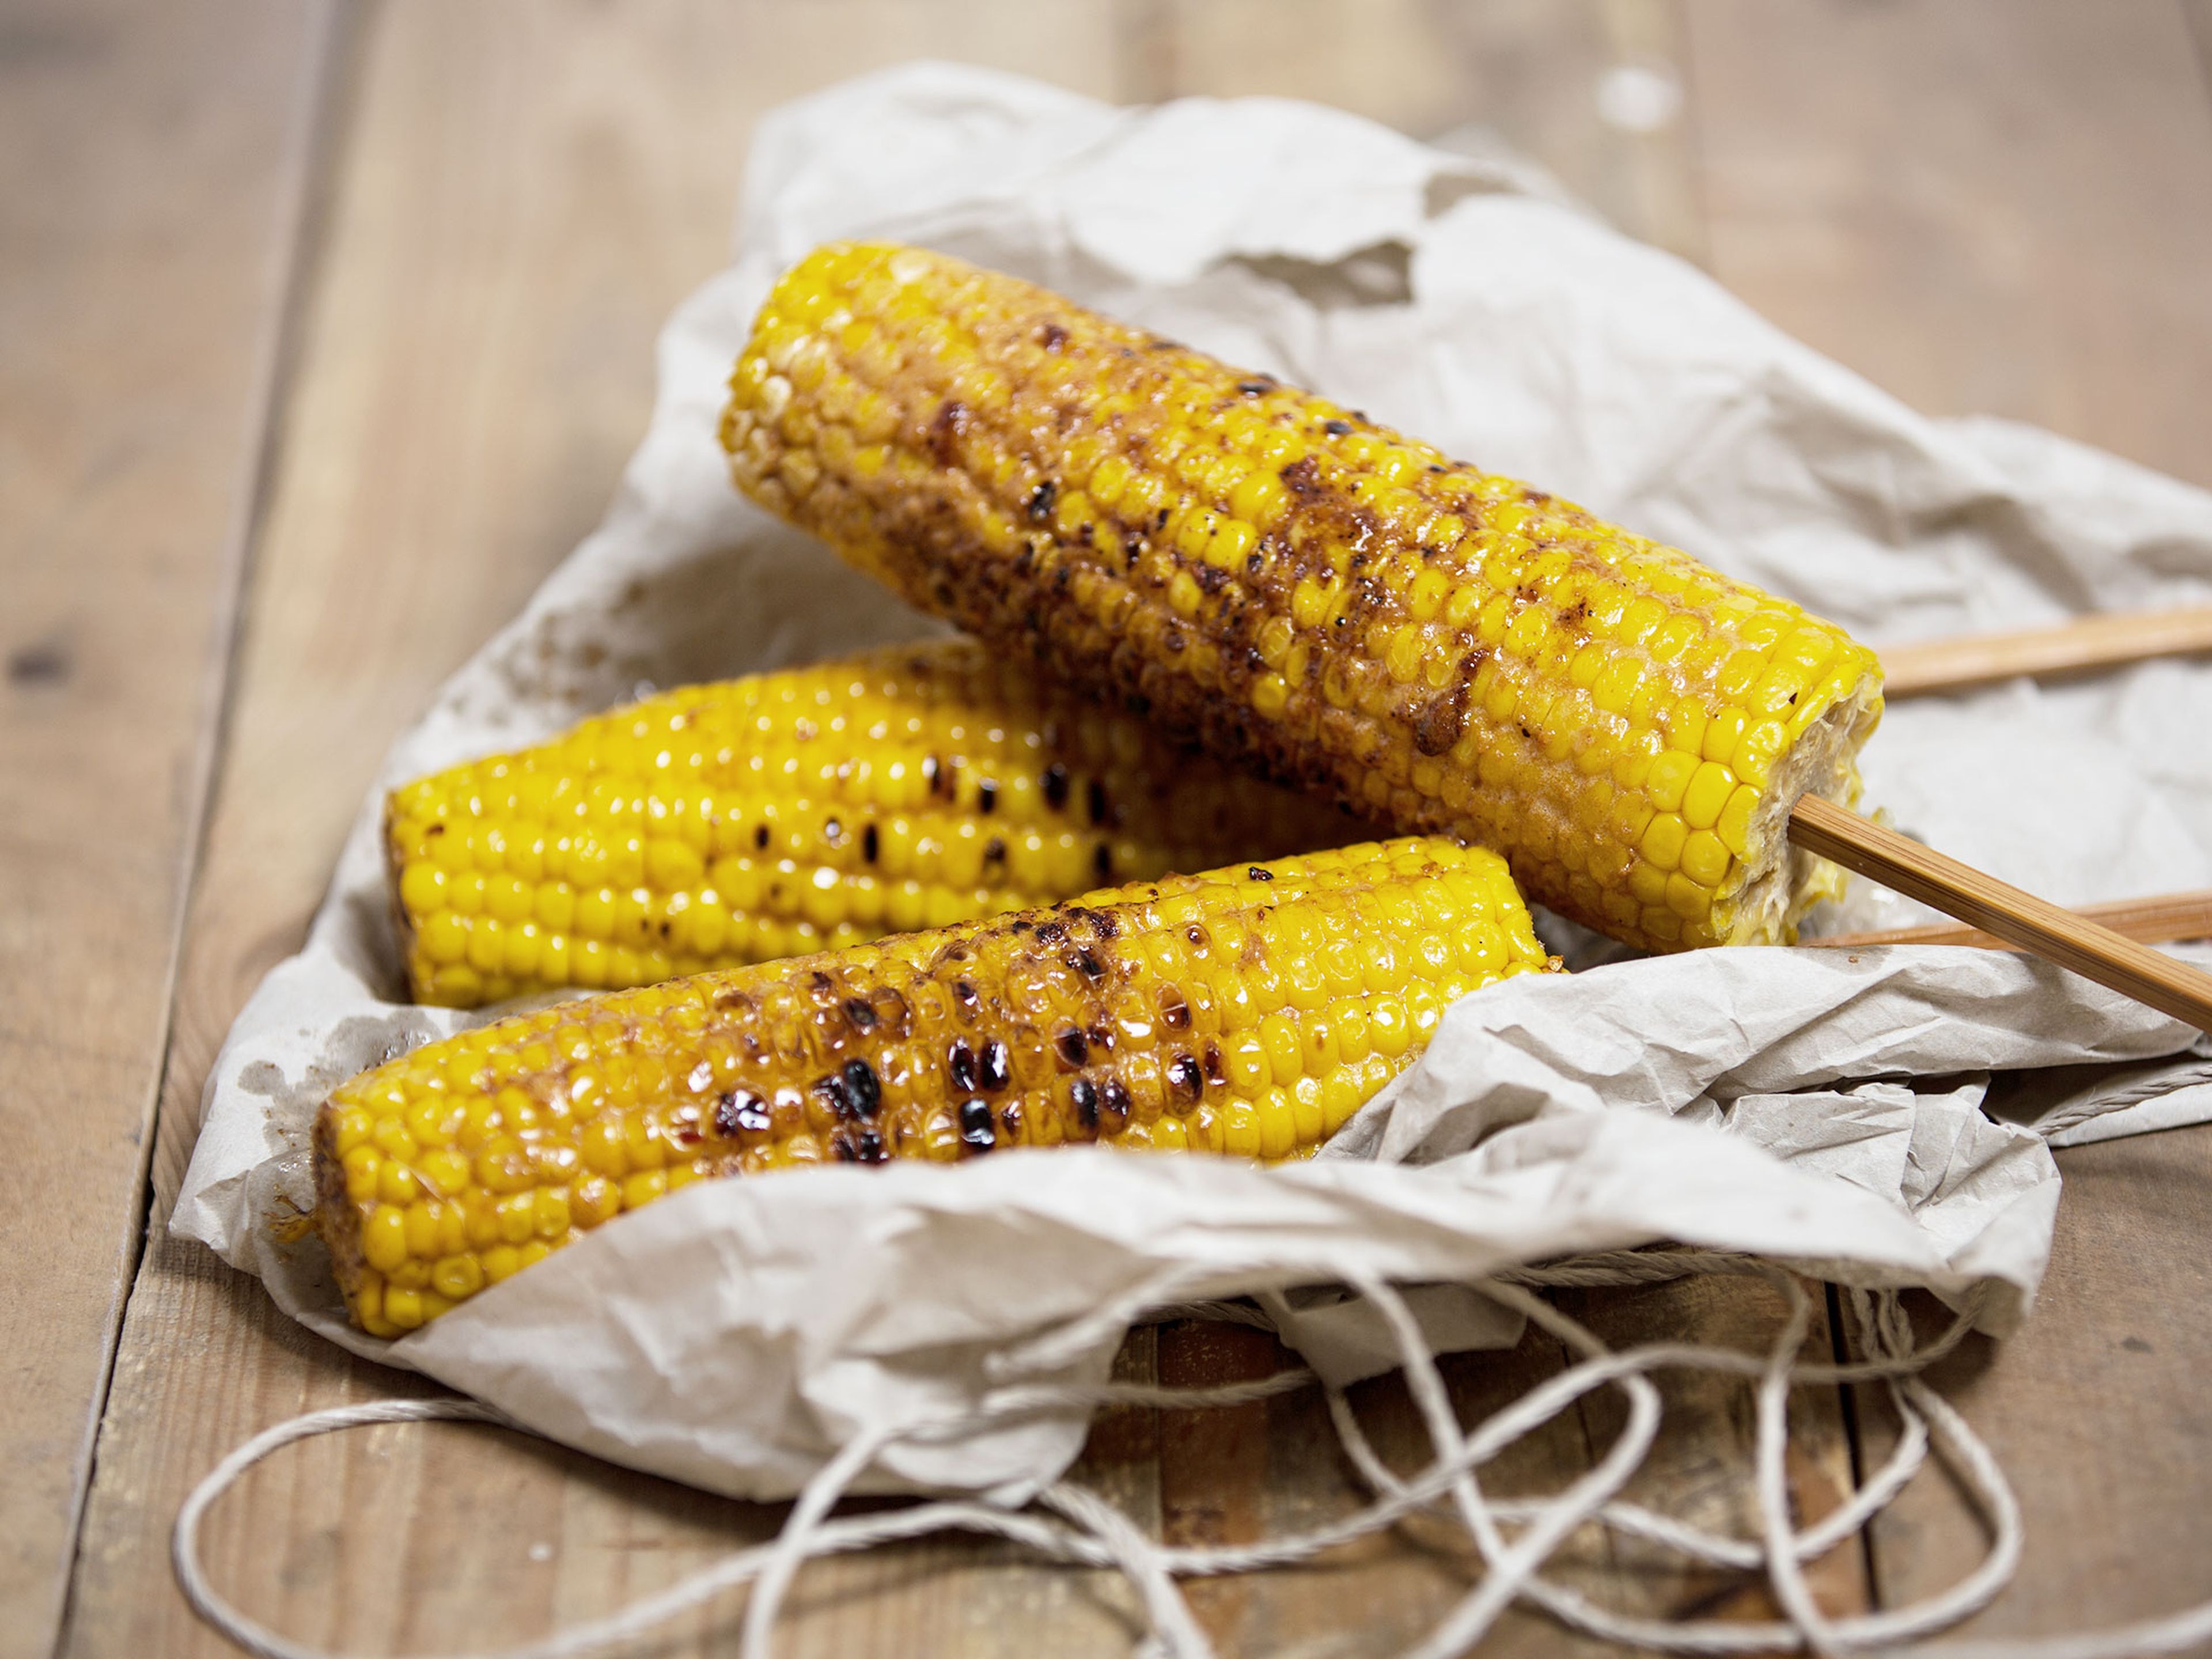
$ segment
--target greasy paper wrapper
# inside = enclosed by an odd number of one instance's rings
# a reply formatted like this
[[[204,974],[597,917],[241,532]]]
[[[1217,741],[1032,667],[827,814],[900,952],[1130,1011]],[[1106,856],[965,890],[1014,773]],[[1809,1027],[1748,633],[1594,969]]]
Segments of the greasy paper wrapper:
[[[1991,420],[1926,420],[1762,322],[1692,267],[1610,232],[1523,163],[1418,145],[1344,113],[1279,100],[1191,100],[1134,112],[983,71],[923,64],[846,84],[771,115],[756,137],[736,263],[685,302],[661,337],[655,415],[606,520],[392,749],[303,951],[269,975],[233,1028],[208,1083],[204,1127],[171,1224],[262,1279],[286,1311],[351,1350],[438,1377],[555,1437],[613,1460],[735,1495],[786,1497],[859,1431],[958,1414],[1008,1381],[1102,1381],[1127,1324],[1162,1302],[1303,1288],[1285,1335],[1331,1381],[1386,1370],[1395,1351],[1369,1304],[1321,1289],[1363,1273],[1405,1284],[1437,1348],[1510,1346],[1518,1322],[1462,1285],[1523,1264],[1663,1241],[1760,1255],[1850,1284],[1926,1286],[2001,1335],[2027,1310],[2046,1260],[2060,1185],[2048,1145],[2212,1119],[2212,1050],[2184,1026],[2039,963],[2004,953],[1901,947],[1854,952],[1723,950],[1505,983],[1456,1004],[1424,1057],[1309,1165],[1280,1170],[1085,1149],[697,1184],[610,1225],[397,1342],[349,1328],[319,1245],[273,1224],[313,1202],[307,1145],[313,1109],[336,1081],[471,1018],[404,1006],[376,836],[385,787],[469,757],[538,739],[641,688],[747,672],[933,631],[927,623],[733,493],[714,436],[726,376],[774,276],[823,240],[912,240],[1042,282],[1105,311],[1337,398],[1483,465],[1539,483],[1883,642],[2054,621],[2077,611],[2212,601],[2212,496],[2045,433]],[[1869,798],[1933,844],[2068,902],[2212,884],[2212,668],[2165,661],[2059,688],[2021,684],[1893,707],[1864,758]],[[953,1443],[894,1445],[864,1486],[1026,1494],[1078,1453],[1085,1424],[1062,1413]],[[1923,914],[1863,884],[1830,925],[1899,926]]]

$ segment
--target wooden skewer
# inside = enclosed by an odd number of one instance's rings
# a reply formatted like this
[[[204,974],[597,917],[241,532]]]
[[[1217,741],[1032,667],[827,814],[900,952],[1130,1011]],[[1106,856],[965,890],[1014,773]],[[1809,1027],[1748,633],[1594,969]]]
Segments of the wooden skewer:
[[[2162,611],[2093,616],[2048,629],[1961,637],[1889,648],[1881,652],[1886,696],[1900,697],[1974,687],[2018,676],[2046,676],[2115,665],[2156,657],[2212,652],[2212,606]]]
[[[1791,811],[1789,833],[1792,843],[1948,914],[1959,920],[2203,1030],[2212,1032],[2212,975],[1953,860],[1816,796],[1802,797]]]
[[[2149,944],[2212,938],[2212,888],[2150,897],[2117,901],[2077,908],[2072,912],[2138,943]],[[1858,948],[1900,944],[1926,944],[2007,949],[2020,948],[1981,930],[1962,924],[1952,923],[1803,939],[1801,945],[1825,948]]]

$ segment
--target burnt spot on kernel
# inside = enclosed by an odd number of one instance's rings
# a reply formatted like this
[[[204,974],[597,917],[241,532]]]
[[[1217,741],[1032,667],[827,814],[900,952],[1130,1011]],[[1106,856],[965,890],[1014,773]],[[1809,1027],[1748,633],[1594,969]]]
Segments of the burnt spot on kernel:
[[[979,999],[976,988],[972,982],[963,978],[954,980],[953,989],[956,999],[966,1008],[974,1009],[978,1004]]]
[[[940,466],[950,467],[955,465],[958,459],[959,441],[964,435],[969,422],[969,411],[962,402],[949,399],[941,404],[927,428],[926,446],[929,453]]]
[[[873,864],[878,861],[880,851],[880,838],[878,826],[871,822],[865,828],[862,834],[861,848],[864,862]]]
[[[1132,1100],[1127,1086],[1118,1078],[1109,1076],[1101,1086],[1102,1104],[1104,1113],[1114,1121],[1108,1126],[1111,1131],[1117,1131],[1126,1124],[1132,1108]]]
[[[1054,1051],[1064,1065],[1072,1070],[1084,1066],[1088,1056],[1088,1042],[1082,1030],[1071,1027],[1059,1034],[1054,1040]]]
[[[1066,928],[1064,923],[1057,921],[1048,921],[1036,925],[1035,930],[1036,935],[1040,943],[1053,945],[1063,942],[1067,937]]]
[[[1274,878],[1273,872],[1259,865],[1248,866],[1247,878],[1261,882],[1270,882]]]
[[[1255,377],[1237,382],[1237,391],[1246,396],[1260,396],[1273,389],[1276,383],[1271,378],[1262,377]]]
[[[959,1137],[963,1144],[978,1152],[989,1152],[994,1146],[997,1139],[991,1105],[981,1097],[972,1097],[962,1102],[957,1109],[957,1122]]]
[[[856,1162],[858,1158],[857,1148],[852,1140],[843,1133],[833,1136],[830,1142],[831,1150],[839,1161],[848,1163]]]
[[[1099,909],[1085,912],[1100,941],[1112,941],[1120,936],[1121,924],[1110,910]]]
[[[1296,494],[1303,495],[1317,493],[1322,486],[1318,462],[1310,454],[1282,468],[1279,474],[1285,483]]]
[[[948,1075],[955,1090],[963,1093],[972,1093],[978,1088],[980,1079],[977,1060],[974,1050],[963,1038],[952,1042],[947,1055]]]
[[[842,1079],[859,1114],[864,1119],[874,1119],[879,1109],[881,1098],[880,1085],[874,1071],[866,1060],[856,1058],[847,1062],[842,1069]]]
[[[1171,1089],[1179,1098],[1194,1101],[1199,1097],[1203,1084],[1203,1076],[1198,1059],[1187,1053],[1179,1053],[1170,1059],[1166,1069],[1166,1076]]]
[[[1206,1081],[1216,1087],[1226,1087],[1228,1081],[1224,1059],[1218,1044],[1209,1041],[1204,1051],[1204,1070]]]
[[[1330,419],[1323,423],[1323,432],[1329,435],[1339,436],[1349,434],[1352,429],[1351,423],[1340,419]]]
[[[985,1092],[998,1092],[1007,1087],[1011,1081],[1010,1054],[1003,1041],[994,1037],[987,1042],[979,1055],[980,1085]]]
[[[1039,343],[1044,350],[1057,352],[1063,349],[1070,337],[1067,330],[1057,322],[1048,320],[1042,325],[1039,332]]]
[[[1032,523],[1042,524],[1050,517],[1057,492],[1056,481],[1048,479],[1038,484],[1029,498],[1026,506],[1027,516]]]
[[[832,1149],[842,1161],[867,1164],[879,1164],[888,1161],[889,1154],[884,1139],[875,1129],[866,1127],[855,1133],[842,1131],[832,1139]]]
[[[856,1029],[863,1032],[872,1030],[878,1022],[878,1016],[874,1007],[866,1000],[856,997],[847,1000],[843,1006],[845,1012]]]
[[[1018,1142],[1021,1138],[1024,1121],[1024,1113],[1019,1102],[1010,1103],[1000,1109],[999,1115],[1000,1123],[1005,1137],[1010,1140]]]
[[[1048,806],[1056,811],[1065,807],[1070,788],[1070,776],[1066,767],[1058,762],[1054,762],[1046,768],[1041,777],[1042,792]]]
[[[1070,1086],[1070,1098],[1080,1123],[1085,1129],[1095,1134],[1099,1127],[1100,1094],[1097,1086],[1087,1079],[1078,1077]]]
[[[757,1094],[740,1089],[722,1093],[716,1102],[713,1121],[716,1132],[725,1138],[734,1138],[742,1132],[763,1133],[771,1127],[771,1114],[768,1103]]]
[[[1462,665],[1462,677],[1456,686],[1430,699],[1415,719],[1413,736],[1415,747],[1423,756],[1434,757],[1448,753],[1458,744],[1463,733],[1472,675],[1466,673]]]
[[[980,780],[977,787],[977,810],[980,814],[988,816],[995,811],[1000,786],[994,779]]]
[[[1094,983],[1103,978],[1104,969],[1094,952],[1086,947],[1079,947],[1072,955],[1072,965]]]
[[[1188,1029],[1191,1018],[1187,1000],[1177,987],[1170,984],[1161,987],[1157,1000],[1162,1021],[1171,1029]]]
[[[1086,792],[1086,804],[1090,823],[1094,826],[1103,824],[1108,819],[1109,803],[1103,782],[1095,778],[1089,781]]]

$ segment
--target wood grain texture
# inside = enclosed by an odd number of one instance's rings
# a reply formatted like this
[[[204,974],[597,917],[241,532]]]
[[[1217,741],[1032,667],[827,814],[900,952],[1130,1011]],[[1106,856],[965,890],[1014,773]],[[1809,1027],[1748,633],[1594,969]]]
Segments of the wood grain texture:
[[[58,1632],[101,1398],[140,1237],[145,1164],[188,861],[204,808],[207,750],[259,444],[272,343],[284,309],[317,41],[315,8],[231,3],[186,9],[107,0],[91,4],[12,4],[0,10],[0,1267],[9,1287],[0,1305],[0,1655],[46,1654]]]
[[[1690,12],[1692,74],[1698,92],[1698,138],[1716,275],[1778,325],[1929,414],[1985,413],[2036,422],[2198,483],[2212,483],[2202,391],[2212,372],[2212,112],[2203,63],[2175,0],[1904,0],[1881,5],[1698,0]]]
[[[935,49],[1110,91],[1110,44],[1099,8],[834,0],[811,6],[415,3],[368,7],[351,36],[344,129],[293,376],[278,416],[276,468],[247,605],[211,827],[191,900],[153,1162],[153,1233],[130,1302],[83,1532],[66,1650],[83,1654],[230,1652],[180,1601],[167,1567],[167,1528],[187,1486],[245,1435],[304,1408],[410,1388],[405,1377],[355,1364],[276,1315],[259,1287],[164,1231],[196,1126],[201,1085],[225,1029],[260,974],[296,945],[381,750],[443,676],[516,609],[533,585],[596,522],[650,406],[653,337],[678,299],[722,262],[750,125],[767,106],[845,75]],[[318,1442],[281,1457],[212,1520],[209,1554],[216,1581],[286,1632],[369,1652],[506,1641],[629,1601],[736,1538],[756,1537],[775,1520],[495,1434],[402,1429]],[[902,1628],[969,1631],[985,1602],[973,1587],[1002,1576],[988,1553],[951,1544],[821,1568],[803,1581],[787,1651],[840,1653],[859,1620],[889,1644]],[[1126,1651],[1127,1621],[1085,1578],[1036,1574],[991,1604],[1012,1653],[1041,1622]]]
[[[1420,133],[1480,120],[1528,149],[1628,228],[1697,255],[1707,246],[1699,167],[1735,166],[1797,112],[1715,28],[1857,27],[1837,9],[1796,9],[1780,24],[1661,0],[1467,8],[1404,0],[1088,0],[1043,8],[1016,0],[836,0],[538,7],[398,0],[365,10],[355,42],[347,124],[302,349],[278,427],[282,459],[253,588],[213,826],[189,914],[153,1170],[156,1229],[132,1297],[85,1527],[69,1652],[228,1654],[176,1596],[166,1568],[166,1529],[185,1489],[236,1441],[297,1410],[410,1388],[406,1378],[352,1363],[273,1313],[258,1287],[160,1232],[195,1129],[199,1086],[222,1031],[260,972],[295,944],[384,743],[596,518],[647,408],[651,333],[681,293],[720,262],[750,122],[768,105],[844,75],[924,52],[992,62],[1109,96],[1265,90],[1330,99]],[[778,1524],[779,1509],[726,1504],[512,1436],[456,1427],[395,1427],[309,1443],[257,1471],[212,1518],[207,1547],[216,1583],[285,1632],[369,1654],[514,1643],[623,1604]],[[826,1655],[1126,1653],[1135,1629],[1127,1592],[1103,1576],[1038,1568],[994,1547],[945,1541],[809,1569],[780,1632],[779,1651]],[[1154,1531],[1183,1536],[1282,1531],[1359,1501],[1311,1395],[1227,1414],[1112,1413],[1075,1473]],[[1390,1653],[1419,1636],[1474,1579],[1463,1545],[1425,1522],[1310,1570],[1197,1589],[1192,1600],[1227,1652]],[[1641,1499],[1741,1529],[1726,1479],[1747,1445],[1747,1402],[1741,1388],[1679,1384]],[[1576,1310],[1614,1341],[1690,1330],[1756,1346],[1774,1316],[1758,1285],[1698,1284],[1579,1297]],[[1767,1613],[1757,1588],[1624,1550],[1578,1536],[1559,1569],[1591,1593],[1642,1612]],[[1489,1483],[1505,1492],[1556,1489],[1603,1450],[1618,1404],[1603,1396],[1502,1458]],[[1199,1381],[1276,1363],[1272,1346],[1173,1328],[1133,1339],[1123,1374]],[[1850,1459],[1838,1401],[1812,1391],[1794,1403],[1806,1455],[1790,1473],[1801,1520],[1849,1489]],[[1533,1337],[1514,1352],[1449,1361],[1453,1394],[1470,1421],[1560,1368],[1557,1346]],[[1667,122],[1632,131],[1598,115],[1603,77],[1621,66],[1653,68],[1690,95]],[[1386,1381],[1356,1391],[1380,1446],[1404,1468],[1423,1452],[1402,1389]],[[1739,191],[1728,244],[1757,304],[1764,204]],[[670,1652],[726,1650],[744,1601],[734,1596],[675,1630]],[[2148,1441],[2191,1430],[2163,1370],[2124,1425]],[[1864,1561],[1846,1549],[1818,1566],[1817,1591],[1837,1611],[1866,1602]],[[1486,1652],[1597,1651],[1516,1614]],[[2147,1610],[2182,1599],[2163,1553],[2114,1594]],[[2139,1242],[2164,1220],[2203,1241],[2179,1182],[2160,1176]],[[1770,292],[1858,304],[1780,259]],[[2065,1458],[2039,1503],[2077,1491],[2096,1471]],[[1881,1559],[1891,1580],[1923,1565],[1905,1534]],[[1848,150],[1892,140],[1844,125],[1824,142]],[[1791,43],[1780,62],[1821,71],[1821,49]],[[2081,255],[2125,300],[2129,278]],[[2132,1202],[2130,1174],[2103,1201]]]
[[[1474,7],[1443,0],[1133,0],[1123,8],[1122,96],[1135,102],[1190,94],[1291,96],[1336,106],[1425,138],[1442,136],[1477,150],[1500,141],[1550,169],[1567,188],[1632,234],[1696,259],[1703,255],[1703,230],[1688,145],[1679,6],[1672,0],[1503,0]],[[1678,103],[1626,110],[1607,94],[1607,79],[1626,68],[1676,91]]]
[[[2212,1397],[2203,1381],[2212,1370],[2212,1127],[2197,1127],[2059,1151],[2057,1157],[2064,1183],[2050,1267],[2034,1311],[2020,1334],[2002,1344],[1975,1338],[1930,1370],[1928,1379],[1984,1437],[2018,1496],[2027,1532],[2020,1574],[1989,1611],[1959,1628],[1965,1637],[2054,1636],[2179,1612],[2212,1595]],[[1876,1572],[1884,1606],[1940,1592],[1979,1562],[1985,1534],[1958,1491],[1945,1477],[1923,1473],[1874,1529]],[[1880,1460],[1893,1443],[1895,1424],[1878,1391],[1859,1391],[1868,1460]]]
[[[2212,242],[2212,98],[2182,9],[2162,0],[2125,0],[2087,9],[2043,3],[1769,6],[1700,0],[1689,16],[1716,276],[1781,324],[1932,412],[1983,410],[2039,421],[2203,483],[2212,472],[2203,443],[2212,295],[2203,278]],[[2212,1592],[2205,1492],[2212,1442],[2203,1407],[2205,1274],[2212,1248],[2212,1128],[2197,1128],[2060,1152],[2065,1182],[2050,1275],[2026,1329],[2006,1344],[1974,1343],[1932,1376],[1986,1437],[2019,1491],[2028,1528],[2027,1557],[2014,1584],[1969,1632],[2045,1634],[2171,1611]],[[1892,1607],[1943,1587],[1976,1559],[1978,1530],[1947,1482],[1925,1475],[1875,1531],[1873,1564],[1881,1601]],[[1869,1460],[1887,1450],[1878,1393],[1858,1391]]]

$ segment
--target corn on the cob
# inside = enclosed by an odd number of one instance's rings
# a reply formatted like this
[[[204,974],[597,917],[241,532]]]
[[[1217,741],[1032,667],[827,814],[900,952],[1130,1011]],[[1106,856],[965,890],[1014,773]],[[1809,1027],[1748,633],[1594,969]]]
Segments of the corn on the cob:
[[[1091,693],[1133,700],[1176,733],[1261,774],[1334,796],[1395,831],[1455,830],[1504,852],[1530,897],[1625,941],[1656,950],[1784,936],[1808,890],[1812,861],[1786,844],[1788,807],[1808,789],[1847,799],[1856,789],[1852,758],[1881,713],[1877,660],[1834,626],[1540,491],[1477,471],[1322,399],[1096,316],[1041,289],[914,248],[834,244],[807,258],[775,288],[735,371],[722,434],[738,484],[919,604]]]
[[[463,765],[395,789],[387,799],[385,846],[415,1000],[464,1007],[549,988],[620,988],[1052,902],[1100,885],[1324,847],[1372,833],[1324,805],[1200,763],[1129,715],[1082,708],[964,639],[887,648],[819,665],[674,690],[593,719],[546,744]]]
[[[840,1160],[954,1159],[998,1148],[1088,1142],[1282,1158],[1309,1153],[1419,1050],[1449,1001],[1504,977],[1551,967],[1501,859],[1446,837],[1377,843],[1091,893],[1073,903],[547,1007],[427,1046],[346,1083],[320,1109],[314,1135],[319,1221],[356,1319],[378,1335],[407,1330],[616,1215],[703,1177]]]

